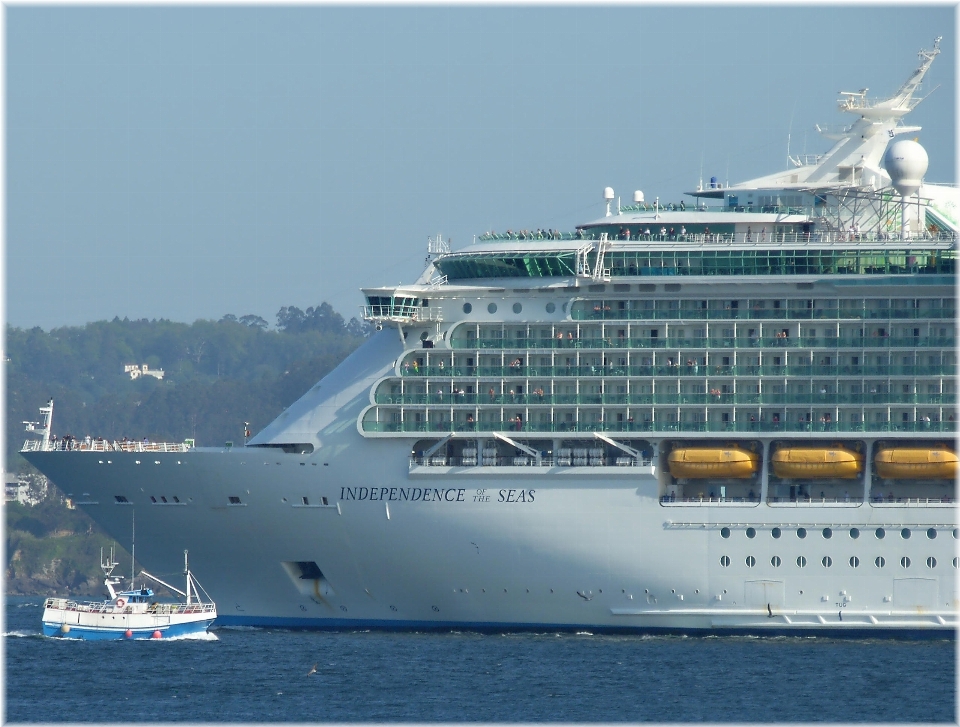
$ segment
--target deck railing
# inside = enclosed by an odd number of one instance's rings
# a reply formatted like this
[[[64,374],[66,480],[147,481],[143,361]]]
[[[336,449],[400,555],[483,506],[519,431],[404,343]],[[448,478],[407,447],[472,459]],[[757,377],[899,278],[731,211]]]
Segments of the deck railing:
[[[454,350],[512,350],[630,349],[783,349],[820,348],[834,349],[933,348],[956,348],[955,336],[861,337],[827,337],[797,336],[784,338],[772,337],[666,337],[662,338],[597,336],[570,339],[550,338],[454,338],[449,343]]]
[[[25,441],[21,451],[81,451],[104,452],[153,452],[157,453],[172,452],[186,452],[194,446],[189,443],[149,442],[131,441],[112,441],[101,439],[92,439],[76,440],[76,439],[48,441],[30,439]]]
[[[847,376],[955,376],[956,364],[944,363],[937,365],[850,365],[842,364],[740,365],[631,365],[528,366],[524,365],[504,366],[402,366],[399,373],[405,377],[453,378],[458,377],[515,377],[519,378],[554,377],[690,377],[727,376],[732,377],[755,376],[778,377]]]
[[[802,405],[825,406],[857,404],[865,405],[916,404],[956,404],[956,394],[924,394],[882,393],[778,394],[734,393],[712,394],[676,393],[582,394],[475,394],[445,392],[433,394],[377,394],[374,401],[378,404],[411,406],[424,405],[451,406],[502,406],[623,405],[734,405],[752,404],[765,405]]]
[[[515,420],[499,420],[475,422],[443,420],[439,421],[363,421],[362,431],[388,433],[446,433],[457,432],[482,434],[496,432],[556,433],[605,432],[626,433],[662,432],[715,433],[723,435],[738,433],[915,433],[932,434],[957,432],[956,421],[906,422],[780,422],[761,421],[751,422],[682,422],[668,421],[624,422],[523,422],[518,426]]]

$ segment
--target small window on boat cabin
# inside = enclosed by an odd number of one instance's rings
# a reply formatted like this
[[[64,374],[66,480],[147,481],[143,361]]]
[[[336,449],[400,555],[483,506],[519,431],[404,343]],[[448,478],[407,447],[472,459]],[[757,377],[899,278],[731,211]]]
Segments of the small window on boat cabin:
[[[239,497],[235,496],[229,496],[228,499],[229,504],[233,505],[237,505],[241,504],[241,501]]]
[[[306,496],[302,496],[302,503],[304,506],[308,506],[309,504],[309,498]]]
[[[118,503],[128,503],[129,501],[125,496],[119,495],[115,495],[115,501]]]
[[[150,496],[150,499],[152,503],[157,503],[157,500],[155,496]]]

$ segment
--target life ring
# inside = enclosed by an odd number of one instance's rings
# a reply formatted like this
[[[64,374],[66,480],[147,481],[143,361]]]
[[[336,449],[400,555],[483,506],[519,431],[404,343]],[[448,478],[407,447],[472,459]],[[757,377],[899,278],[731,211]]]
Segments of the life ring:
[[[117,597],[116,602],[117,607],[122,608],[126,605],[126,600],[123,598],[118,598]]]

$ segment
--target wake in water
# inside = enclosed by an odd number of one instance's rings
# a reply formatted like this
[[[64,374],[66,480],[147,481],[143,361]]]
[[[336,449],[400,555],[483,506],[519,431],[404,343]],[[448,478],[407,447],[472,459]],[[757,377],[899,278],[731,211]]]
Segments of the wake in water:
[[[207,631],[194,634],[187,634],[168,637],[164,637],[160,639],[150,639],[153,641],[181,641],[185,640],[192,641],[219,641],[219,639],[214,632]]]

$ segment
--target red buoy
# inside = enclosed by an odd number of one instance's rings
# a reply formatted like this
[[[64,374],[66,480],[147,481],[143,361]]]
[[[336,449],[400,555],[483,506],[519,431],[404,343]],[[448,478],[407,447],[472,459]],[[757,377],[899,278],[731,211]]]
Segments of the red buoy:
[[[128,630],[130,629],[126,630],[124,635],[126,638],[130,638],[134,635],[133,634],[132,630]]]
[[[160,631],[158,630],[157,630],[153,632],[152,637],[152,638],[156,639],[160,639],[162,635]]]

